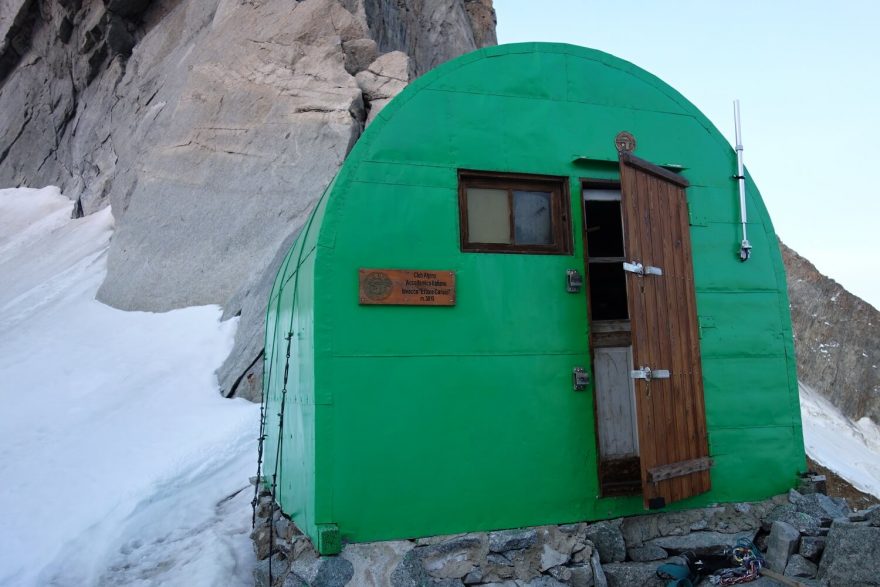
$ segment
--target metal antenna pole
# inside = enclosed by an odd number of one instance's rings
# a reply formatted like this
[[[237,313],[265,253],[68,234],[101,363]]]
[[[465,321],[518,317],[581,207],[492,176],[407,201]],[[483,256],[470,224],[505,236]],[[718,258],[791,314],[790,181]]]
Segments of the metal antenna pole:
[[[743,156],[743,148],[741,134],[740,111],[739,99],[734,101],[735,132],[736,138],[737,168],[737,173],[735,177],[738,181],[740,204],[742,240],[740,251],[740,259],[744,262],[750,258],[752,248],[748,240],[747,233],[747,219],[746,196]]]

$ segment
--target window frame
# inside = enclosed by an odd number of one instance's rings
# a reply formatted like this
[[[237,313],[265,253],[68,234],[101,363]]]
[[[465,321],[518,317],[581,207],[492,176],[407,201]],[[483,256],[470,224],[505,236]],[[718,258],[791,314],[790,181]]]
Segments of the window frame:
[[[566,176],[557,176],[517,173],[492,172],[460,169],[458,173],[458,189],[460,229],[460,247],[462,252],[571,255],[572,248],[569,182]],[[513,191],[541,191],[550,193],[551,208],[550,213],[553,242],[549,244],[484,243],[469,241],[468,209],[467,192],[469,188],[506,190],[508,195],[509,227],[511,231],[511,237],[515,239],[515,219],[513,203]]]

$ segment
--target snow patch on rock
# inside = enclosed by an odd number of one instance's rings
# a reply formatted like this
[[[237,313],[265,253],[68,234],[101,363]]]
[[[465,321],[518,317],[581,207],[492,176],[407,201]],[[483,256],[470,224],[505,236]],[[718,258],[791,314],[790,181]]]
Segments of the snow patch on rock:
[[[76,220],[70,219],[73,204],[54,187],[38,190],[20,188],[0,190],[0,378],[0,426],[4,440],[0,445],[0,545],[0,585],[246,585],[253,582],[248,474],[253,474],[259,407],[242,400],[224,400],[218,395],[215,370],[231,349],[236,320],[221,323],[219,306],[192,307],[161,314],[115,310],[93,299],[106,271],[106,254],[114,223],[110,209]]]

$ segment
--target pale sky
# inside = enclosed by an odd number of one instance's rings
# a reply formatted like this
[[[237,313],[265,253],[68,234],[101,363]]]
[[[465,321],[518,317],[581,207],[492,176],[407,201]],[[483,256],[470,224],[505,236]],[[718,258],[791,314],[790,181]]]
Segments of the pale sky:
[[[723,2],[715,0],[615,1],[581,0],[494,0],[499,43],[530,41],[566,42],[602,50],[631,62],[663,79],[696,105],[733,144],[733,99],[740,98],[745,164],[759,188],[781,239],[850,291],[880,309],[880,181],[871,179],[873,171],[880,170],[880,1],[748,0]]]

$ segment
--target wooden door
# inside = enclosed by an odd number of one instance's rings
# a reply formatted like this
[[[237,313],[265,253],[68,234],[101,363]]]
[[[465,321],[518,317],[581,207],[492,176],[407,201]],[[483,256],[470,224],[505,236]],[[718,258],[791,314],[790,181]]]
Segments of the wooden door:
[[[705,419],[699,340],[687,206],[685,192],[688,182],[676,174],[640,159],[625,151],[620,154],[621,188],[629,310],[632,328],[633,357],[643,493],[646,506],[653,509],[708,491],[710,487],[708,448]]]

